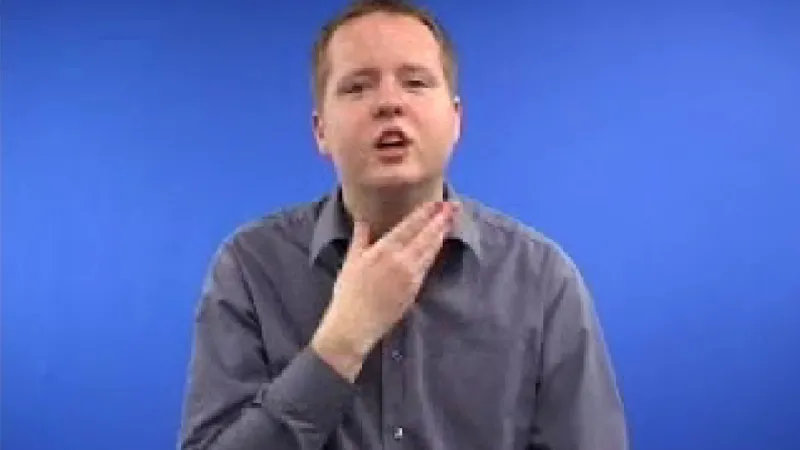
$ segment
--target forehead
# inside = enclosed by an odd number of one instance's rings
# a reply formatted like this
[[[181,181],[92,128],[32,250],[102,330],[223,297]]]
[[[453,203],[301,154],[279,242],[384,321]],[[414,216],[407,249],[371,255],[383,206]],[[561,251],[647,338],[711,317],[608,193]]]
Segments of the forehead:
[[[328,48],[328,57],[332,72],[343,72],[366,66],[383,67],[410,63],[428,67],[434,71],[441,66],[441,55],[439,43],[426,25],[416,18],[404,15],[387,13],[373,13],[352,20],[341,26],[333,35]]]

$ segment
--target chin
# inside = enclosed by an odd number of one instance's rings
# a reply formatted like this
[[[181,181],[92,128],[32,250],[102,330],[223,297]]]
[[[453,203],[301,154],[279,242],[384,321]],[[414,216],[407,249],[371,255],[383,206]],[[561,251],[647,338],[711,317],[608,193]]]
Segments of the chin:
[[[423,174],[415,171],[397,170],[388,170],[381,173],[374,173],[364,179],[364,185],[375,189],[388,188],[386,189],[409,187],[421,184],[427,179]]]

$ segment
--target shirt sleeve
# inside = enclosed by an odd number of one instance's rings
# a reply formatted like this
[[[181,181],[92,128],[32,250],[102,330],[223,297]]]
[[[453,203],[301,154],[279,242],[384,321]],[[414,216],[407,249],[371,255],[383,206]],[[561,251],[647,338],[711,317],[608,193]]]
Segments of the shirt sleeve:
[[[189,371],[182,416],[179,444],[180,450],[316,450],[321,449],[351,404],[355,394],[355,387],[336,372],[308,348],[298,354],[281,373],[271,377],[259,322],[240,267],[230,245],[221,247],[207,277],[197,311]]]
[[[545,304],[536,409],[531,448],[535,450],[627,450],[629,446],[623,406],[599,321],[595,312],[592,298],[578,270],[570,259],[560,249],[556,249],[549,268],[549,289],[551,302]]]

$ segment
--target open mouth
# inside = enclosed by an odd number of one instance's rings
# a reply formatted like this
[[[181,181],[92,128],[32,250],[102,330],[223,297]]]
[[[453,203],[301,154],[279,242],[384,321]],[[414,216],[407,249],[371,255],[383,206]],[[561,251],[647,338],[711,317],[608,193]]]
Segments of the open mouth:
[[[406,134],[402,129],[395,127],[391,128],[388,128],[382,131],[376,140],[374,146],[377,150],[381,151],[402,150],[406,149],[411,142],[410,138]]]

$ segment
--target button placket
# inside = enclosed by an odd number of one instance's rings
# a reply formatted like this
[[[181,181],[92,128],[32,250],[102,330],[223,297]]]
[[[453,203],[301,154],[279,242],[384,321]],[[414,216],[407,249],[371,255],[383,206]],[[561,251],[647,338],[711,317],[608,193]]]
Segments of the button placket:
[[[401,350],[397,349],[393,349],[391,352],[391,356],[392,360],[396,362],[400,362],[403,358],[403,354]]]
[[[404,324],[400,324],[385,339],[382,348],[382,385],[383,403],[382,408],[385,431],[385,445],[391,445],[403,440],[406,433],[404,428],[402,408],[405,394],[404,389],[405,385],[403,361],[405,357],[403,350],[405,331]]]

